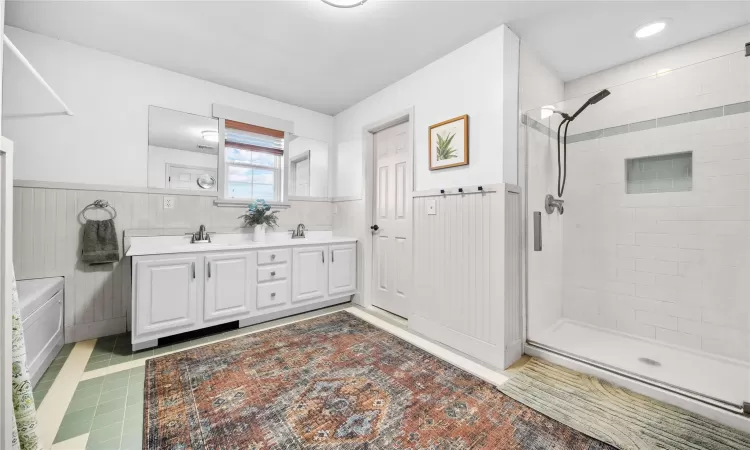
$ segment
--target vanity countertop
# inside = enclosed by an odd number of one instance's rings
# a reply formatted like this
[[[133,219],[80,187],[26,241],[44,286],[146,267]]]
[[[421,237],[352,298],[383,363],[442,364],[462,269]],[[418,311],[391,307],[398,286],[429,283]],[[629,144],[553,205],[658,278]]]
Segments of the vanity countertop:
[[[190,243],[190,236],[168,236],[136,237],[130,238],[130,246],[126,251],[125,256],[132,256],[209,252],[243,250],[256,250],[270,248],[308,246],[356,242],[357,238],[331,236],[329,232],[309,232],[309,237],[298,239],[291,239],[288,235],[276,236],[270,234],[266,242],[253,242],[251,234],[216,234],[211,236],[212,243]]]

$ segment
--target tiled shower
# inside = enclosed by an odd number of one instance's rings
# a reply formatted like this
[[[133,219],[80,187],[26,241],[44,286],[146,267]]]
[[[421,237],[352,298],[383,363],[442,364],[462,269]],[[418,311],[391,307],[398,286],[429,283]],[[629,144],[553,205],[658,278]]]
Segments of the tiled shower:
[[[527,308],[529,343],[677,389],[718,406],[738,411],[750,398],[750,222],[750,58],[739,52],[679,69],[659,71],[651,76],[616,86],[607,86],[612,95],[586,110],[570,125],[567,143],[567,183],[564,215],[546,215],[543,196],[557,193],[557,127],[561,117],[544,107],[525,113],[528,233],[534,233],[533,212],[541,211],[542,251],[529,250]],[[556,110],[574,112],[588,96],[551,105]]]

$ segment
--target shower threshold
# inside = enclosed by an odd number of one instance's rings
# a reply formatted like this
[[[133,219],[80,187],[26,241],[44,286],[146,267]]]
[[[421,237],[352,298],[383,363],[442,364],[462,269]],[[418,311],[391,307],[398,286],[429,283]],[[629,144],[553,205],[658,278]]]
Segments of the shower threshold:
[[[736,412],[742,411],[742,400],[748,398],[748,382],[750,375],[750,364],[740,361],[669,345],[661,342],[596,327],[563,318],[528,344],[590,364],[599,368],[612,371],[643,382]]]

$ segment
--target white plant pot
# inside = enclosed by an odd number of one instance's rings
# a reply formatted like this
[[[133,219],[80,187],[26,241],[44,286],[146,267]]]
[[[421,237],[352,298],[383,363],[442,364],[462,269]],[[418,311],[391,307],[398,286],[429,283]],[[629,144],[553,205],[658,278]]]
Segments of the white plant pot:
[[[266,240],[266,232],[265,225],[255,225],[254,228],[253,237],[253,241],[258,242],[265,242]]]

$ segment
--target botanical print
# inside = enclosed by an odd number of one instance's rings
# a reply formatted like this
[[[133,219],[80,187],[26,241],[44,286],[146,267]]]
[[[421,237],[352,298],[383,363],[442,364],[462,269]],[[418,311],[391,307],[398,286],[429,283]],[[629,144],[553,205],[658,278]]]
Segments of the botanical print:
[[[465,115],[430,126],[429,131],[430,170],[440,169],[468,164],[468,116]]]
[[[37,450],[39,446],[38,437],[36,431],[37,425],[36,412],[31,383],[26,363],[26,350],[21,319],[18,293],[14,273],[12,279],[12,397],[14,409],[12,443],[12,450]]]
[[[457,133],[450,133],[446,132],[444,137],[441,133],[437,133],[437,137],[438,141],[437,146],[437,160],[440,161],[450,159],[457,158],[456,150],[451,144]]]

